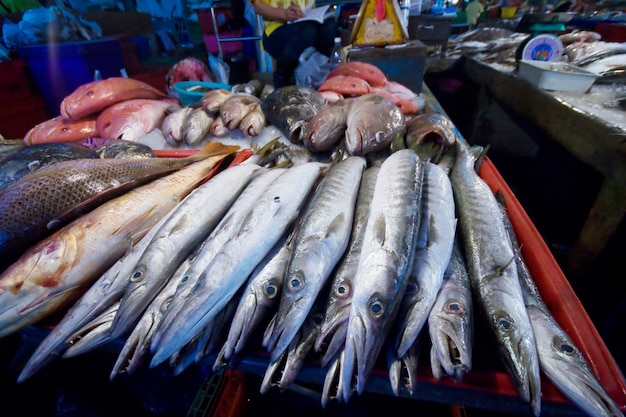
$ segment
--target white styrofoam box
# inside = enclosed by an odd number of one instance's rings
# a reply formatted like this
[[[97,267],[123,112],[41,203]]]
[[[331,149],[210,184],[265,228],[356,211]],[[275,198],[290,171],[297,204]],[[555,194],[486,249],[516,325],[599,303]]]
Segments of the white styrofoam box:
[[[536,61],[532,60],[519,60],[518,76],[528,81],[537,87],[544,90],[567,91],[584,92],[588,91],[598,76],[594,73],[570,64],[561,62]]]

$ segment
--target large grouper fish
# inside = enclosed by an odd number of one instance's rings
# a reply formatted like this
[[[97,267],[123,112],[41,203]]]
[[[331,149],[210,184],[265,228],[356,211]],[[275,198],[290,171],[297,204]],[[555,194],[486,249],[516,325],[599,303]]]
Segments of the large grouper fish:
[[[0,253],[5,263],[14,260],[31,246],[57,229],[108,200],[150,181],[207,157],[207,152],[200,152],[196,155],[186,158],[99,159],[93,158],[83,158],[60,162],[47,166],[25,176],[0,191]]]
[[[0,275],[0,337],[4,337],[35,323],[75,301],[109,268],[138,242],[152,227],[213,172],[217,165],[228,155],[236,151],[239,147],[213,143],[204,148],[198,161],[165,176],[136,188],[99,206],[55,232],[29,249]]]
[[[280,88],[275,90],[264,99],[261,107],[266,116],[268,122],[277,127],[292,143],[301,144],[303,140],[304,128],[307,122],[317,114],[320,110],[326,106],[326,102],[323,96],[316,90],[306,87],[297,86],[293,85]]]

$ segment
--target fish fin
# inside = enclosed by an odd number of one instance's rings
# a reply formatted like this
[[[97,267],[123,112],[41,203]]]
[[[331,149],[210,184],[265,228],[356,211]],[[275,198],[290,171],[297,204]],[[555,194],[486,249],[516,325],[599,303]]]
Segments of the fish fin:
[[[223,155],[225,156],[234,153],[241,148],[237,145],[226,145],[220,142],[209,142],[201,148],[199,152],[189,158],[201,160],[208,157],[215,156]]]
[[[112,235],[121,234],[128,234],[130,231],[130,239],[132,245],[137,242],[149,231],[152,226],[148,227],[137,227],[143,224],[154,214],[152,214],[156,209],[158,205],[154,205],[154,206],[140,215],[133,218],[129,221],[123,224],[115,230],[113,231]]]
[[[341,213],[334,218],[330,224],[327,231],[326,238],[327,238],[331,235],[340,233],[344,229],[343,225],[345,224],[346,218],[345,214]]]
[[[385,241],[386,227],[386,222],[384,216],[380,216],[375,220],[374,227],[374,239],[377,243],[378,245],[382,247],[383,246]]]
[[[476,159],[474,167],[476,172],[480,173],[481,168],[484,161],[484,159],[490,147],[489,143],[488,145],[483,148],[481,146],[480,151],[476,157]]]
[[[32,310],[34,310],[43,305],[56,305],[57,309],[70,304],[78,298],[86,288],[78,287],[72,287],[59,292],[49,291],[45,291],[35,299],[25,306],[20,309],[20,315],[27,315]]]

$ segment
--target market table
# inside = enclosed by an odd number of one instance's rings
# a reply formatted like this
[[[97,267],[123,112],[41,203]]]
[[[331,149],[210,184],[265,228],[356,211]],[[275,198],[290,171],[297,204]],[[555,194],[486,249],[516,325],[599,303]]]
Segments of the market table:
[[[603,183],[592,206],[565,267],[569,277],[575,279],[585,273],[617,230],[624,217],[624,209],[626,205],[626,130],[623,124],[623,113],[618,110],[613,111],[618,114],[610,119],[594,114],[582,107],[579,100],[580,94],[561,94],[541,90],[516,75],[514,71],[508,71],[486,64],[467,56],[463,56],[454,63],[473,82],[487,90],[488,94],[501,104],[529,121],[547,133],[552,140],[561,146],[577,159],[597,170],[603,177]],[[604,111],[610,115],[610,110]]]

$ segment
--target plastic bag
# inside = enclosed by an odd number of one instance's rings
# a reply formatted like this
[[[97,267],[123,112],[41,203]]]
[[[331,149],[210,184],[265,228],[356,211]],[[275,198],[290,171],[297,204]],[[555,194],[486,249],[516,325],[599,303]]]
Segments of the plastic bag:
[[[324,81],[330,71],[330,67],[329,58],[318,51],[313,47],[309,47],[303,51],[299,58],[299,63],[294,72],[296,83],[296,85],[317,89]]]
[[[229,83],[230,69],[229,65],[220,58],[213,55],[209,53],[208,56],[209,66],[216,78],[217,82],[228,84]]]

